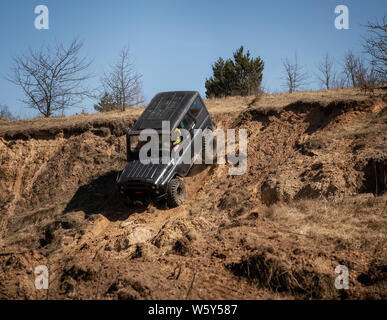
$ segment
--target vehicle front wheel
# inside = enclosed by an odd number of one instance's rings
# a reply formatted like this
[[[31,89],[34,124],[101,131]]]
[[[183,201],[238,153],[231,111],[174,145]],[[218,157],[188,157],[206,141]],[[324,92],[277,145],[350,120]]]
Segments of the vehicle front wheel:
[[[168,185],[167,198],[168,204],[173,207],[175,207],[179,206],[185,202],[186,198],[186,192],[185,185],[183,181],[177,178],[175,178],[170,181]]]

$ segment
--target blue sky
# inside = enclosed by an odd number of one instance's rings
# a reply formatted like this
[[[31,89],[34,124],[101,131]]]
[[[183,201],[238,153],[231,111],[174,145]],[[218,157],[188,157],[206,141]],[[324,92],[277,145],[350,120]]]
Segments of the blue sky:
[[[211,74],[211,64],[219,57],[231,57],[233,51],[243,44],[254,56],[260,56],[265,62],[263,84],[266,90],[273,92],[283,91],[281,76],[282,71],[281,60],[286,57],[293,57],[296,50],[299,60],[312,75],[306,89],[317,89],[318,85],[313,74],[317,62],[327,52],[339,62],[348,48],[360,53],[362,38],[365,34],[364,23],[380,18],[387,13],[387,0],[354,1],[342,0],[257,1],[199,0],[160,0],[156,1],[92,0],[2,0],[0,12],[0,71],[2,75],[9,72],[12,56],[26,51],[28,47],[35,48],[60,41],[68,44],[76,35],[85,42],[81,53],[93,59],[90,71],[96,76],[88,82],[91,87],[97,86],[101,75],[117,57],[120,50],[125,45],[129,46],[138,72],[142,74],[143,88],[147,102],[158,92],[170,90],[198,90],[204,97],[205,91],[204,82]],[[24,95],[18,87],[0,77],[0,104],[6,104],[12,112],[23,117],[37,115],[18,100]],[[338,30],[334,28],[335,7],[341,3],[349,7],[349,30]],[[37,30],[34,26],[34,8],[41,4],[47,5],[49,12],[49,30]],[[82,105],[87,112],[93,112],[93,101],[85,100]],[[67,113],[80,112],[80,109],[72,108]]]

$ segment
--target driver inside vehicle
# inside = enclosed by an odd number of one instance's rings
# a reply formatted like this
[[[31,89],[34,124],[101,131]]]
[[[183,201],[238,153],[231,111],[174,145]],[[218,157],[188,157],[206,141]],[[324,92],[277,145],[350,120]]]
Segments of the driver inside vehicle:
[[[174,132],[172,134],[172,147],[175,152],[178,148],[178,146],[182,141],[181,130],[179,130],[184,128],[184,126],[183,121],[181,121],[179,126],[175,128]]]
[[[176,151],[178,149],[178,145],[182,142],[182,134],[180,129],[184,128],[184,125],[182,120],[177,128],[176,126],[171,135],[171,139],[170,146],[172,149]],[[168,146],[164,145],[162,140],[162,136],[160,135],[159,137],[160,149],[164,149],[166,147],[168,150]]]

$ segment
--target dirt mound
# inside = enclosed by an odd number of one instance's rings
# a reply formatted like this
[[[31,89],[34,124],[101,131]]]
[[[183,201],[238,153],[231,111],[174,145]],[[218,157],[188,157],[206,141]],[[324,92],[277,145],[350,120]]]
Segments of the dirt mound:
[[[203,230],[205,226],[202,220],[196,219],[192,219],[189,221],[187,221],[183,218],[178,218],[171,221],[167,221],[161,228],[157,234],[152,240],[151,242],[157,247],[164,250],[165,253],[173,253],[183,255],[189,254],[192,250],[191,244],[197,239],[196,232],[197,228]]]
[[[310,104],[299,101],[280,109],[249,109],[244,111],[233,124],[253,130],[252,126],[258,127],[259,131],[255,134],[251,133],[255,140],[265,141],[265,145],[259,146],[258,153],[255,149],[249,155],[249,160],[261,167],[259,162],[267,162],[266,169],[269,173],[262,182],[260,189],[262,200],[267,205],[277,202],[320,197],[337,197],[369,192],[381,194],[386,190],[385,163],[386,157],[385,150],[386,136],[378,134],[386,127],[386,116],[380,113],[381,105],[374,106],[374,102],[368,101],[359,102],[351,100],[331,102],[325,105],[317,102]],[[367,148],[367,141],[373,140],[372,148]],[[356,120],[360,115],[364,116],[362,120]],[[277,153],[273,152],[275,142]],[[259,125],[253,125],[256,120]],[[273,142],[273,135],[277,136]],[[366,126],[371,124],[376,127]],[[270,172],[273,167],[277,168]]]
[[[116,136],[120,136],[124,134],[129,126],[131,126],[144,108],[137,108],[135,109],[130,109],[124,112],[108,112],[100,114],[84,115],[77,115],[69,117],[64,116],[51,118],[38,118],[23,120],[17,120],[2,124],[0,128],[0,137],[6,140],[51,139],[55,139],[59,137],[63,137],[67,138],[81,134],[89,131],[98,136],[107,136],[111,134]]]
[[[287,299],[345,299],[379,299],[386,296],[385,281],[386,205],[387,117],[385,102],[377,100],[355,99],[353,94],[345,100],[345,93],[335,92],[319,93],[314,99],[312,93],[289,95],[265,95],[251,107],[251,97],[210,100],[218,128],[242,128],[248,131],[248,171],[242,176],[228,176],[229,164],[213,166],[196,166],[185,179],[189,199],[184,205],[172,209],[161,203],[144,207],[128,207],[120,201],[115,182],[117,174],[125,165],[126,143],[124,133],[133,120],[133,114],[88,116],[27,122],[9,122],[0,128],[0,298],[97,299]],[[34,288],[34,268],[38,265],[47,265],[50,271],[50,291],[40,291]],[[334,290],[335,266],[345,264],[350,269],[350,290]]]
[[[268,288],[275,292],[289,292],[294,295],[306,299],[330,299],[337,298],[337,290],[334,289],[334,280],[332,276],[328,274],[319,274],[311,267],[305,268],[293,267],[290,259],[286,257],[280,257],[278,252],[276,252],[271,248],[266,249],[262,249],[255,253],[248,256],[242,257],[240,262],[228,264],[227,267],[236,275],[240,277],[246,277],[249,281],[257,283],[260,287]]]

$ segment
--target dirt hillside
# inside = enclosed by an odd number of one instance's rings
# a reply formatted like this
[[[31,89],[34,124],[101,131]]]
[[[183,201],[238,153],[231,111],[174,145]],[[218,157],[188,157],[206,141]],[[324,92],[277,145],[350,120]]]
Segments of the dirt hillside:
[[[208,100],[206,104],[219,128],[248,129],[248,170],[243,176],[228,176],[229,165],[195,166],[185,180],[189,200],[180,207],[171,209],[162,203],[146,208],[128,207],[121,202],[115,187],[116,176],[125,165],[126,150],[125,133],[144,108],[118,113],[0,122],[0,298],[11,299],[387,299],[387,113],[386,92],[382,91],[370,98],[354,89],[271,95]],[[34,268],[39,265],[47,265],[50,273],[50,290],[36,290],[34,284]],[[348,266],[350,281],[348,290],[337,290],[334,285],[337,265]]]

